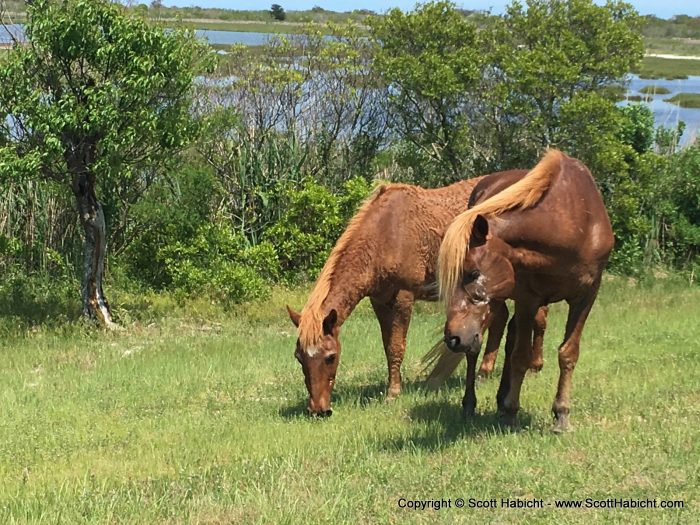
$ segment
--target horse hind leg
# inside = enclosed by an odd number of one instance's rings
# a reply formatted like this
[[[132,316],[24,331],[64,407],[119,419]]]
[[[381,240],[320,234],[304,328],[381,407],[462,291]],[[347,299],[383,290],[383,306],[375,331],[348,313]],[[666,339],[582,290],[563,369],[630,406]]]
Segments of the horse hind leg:
[[[499,347],[508,319],[509,312],[505,302],[499,302],[493,306],[488,329],[488,336],[478,375],[481,377],[487,377],[491,375],[494,369]]]
[[[586,321],[596,297],[600,282],[598,281],[586,296],[576,301],[570,301],[564,341],[559,347],[558,356],[560,372],[556,396],[552,408],[555,420],[552,431],[558,433],[570,430],[571,426],[569,421],[570,405],[573,372],[579,356],[579,347],[581,335]]]
[[[397,397],[401,390],[401,376],[400,371],[406,348],[406,336],[410,322],[414,301],[413,293],[403,290],[398,292],[394,299],[387,303],[374,298],[369,298],[381,328],[383,344],[387,360],[388,372],[388,379],[387,400],[391,401]]]
[[[541,306],[538,310],[534,320],[533,339],[533,354],[532,361],[530,365],[530,370],[538,372],[543,368],[543,345],[544,335],[547,324],[548,306]]]

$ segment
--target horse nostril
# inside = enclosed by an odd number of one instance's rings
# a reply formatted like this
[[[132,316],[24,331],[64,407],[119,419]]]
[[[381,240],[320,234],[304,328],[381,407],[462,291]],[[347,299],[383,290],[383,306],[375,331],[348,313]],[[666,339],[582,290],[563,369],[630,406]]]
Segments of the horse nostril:
[[[320,413],[319,415],[322,417],[328,417],[332,415],[332,409],[329,409],[325,411]]]
[[[445,336],[444,340],[447,347],[451,350],[456,350],[460,344],[460,338],[457,336]]]

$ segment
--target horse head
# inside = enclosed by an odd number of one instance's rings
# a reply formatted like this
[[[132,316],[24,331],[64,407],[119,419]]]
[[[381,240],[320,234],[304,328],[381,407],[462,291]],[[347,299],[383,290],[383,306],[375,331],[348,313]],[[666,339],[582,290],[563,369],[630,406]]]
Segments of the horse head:
[[[339,339],[339,329],[337,313],[335,309],[331,309],[322,319],[320,336],[310,340],[301,337],[296,340],[295,357],[302,367],[306,387],[309,394],[307,406],[307,412],[314,416],[326,417],[332,414],[330,399],[335,382],[336,373],[339,362],[341,346]],[[301,323],[302,315],[287,306],[289,316],[294,325],[298,328]]]
[[[477,354],[480,349],[484,332],[488,325],[493,302],[505,300],[513,289],[515,282],[514,270],[506,255],[508,248],[504,242],[489,234],[489,226],[487,220],[481,215],[476,215],[470,236],[469,245],[461,265],[461,277],[455,284],[451,292],[447,291],[446,297],[447,315],[444,332],[445,345],[453,351]]]

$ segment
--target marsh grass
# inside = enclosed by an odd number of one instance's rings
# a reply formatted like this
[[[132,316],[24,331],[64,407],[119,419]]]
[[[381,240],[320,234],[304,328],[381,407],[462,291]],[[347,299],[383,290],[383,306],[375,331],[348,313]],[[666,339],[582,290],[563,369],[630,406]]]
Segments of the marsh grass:
[[[681,107],[692,108],[700,108],[700,93],[678,93],[671,97],[663,100],[667,102],[677,105]]]
[[[188,20],[163,20],[162,23],[168,27],[209,30],[240,32],[249,32],[279,34],[296,34],[303,33],[305,29],[305,24],[299,23],[259,22],[234,21]]]
[[[639,74],[641,78],[648,78],[655,79],[659,78],[676,79],[685,79],[691,75],[700,75],[700,60],[674,59],[670,59],[655,57],[644,57],[639,67],[635,68],[633,72]]]
[[[419,379],[419,359],[440,334],[443,316],[438,305],[420,304],[412,323],[404,369],[404,391],[396,403],[384,404],[385,362],[377,327],[369,306],[363,302],[342,329],[343,352],[334,399],[335,414],[327,420],[311,420],[303,415],[305,396],[301,371],[292,354],[296,337],[282,305],[302,306],[307,290],[276,290],[270,300],[227,311],[203,299],[180,305],[165,297],[114,294],[126,330],[96,333],[80,323],[44,324],[5,334],[0,379],[0,523],[399,523],[695,523],[697,518],[700,396],[700,290],[680,281],[636,284],[608,278],[590,317],[574,382],[572,419],[576,430],[560,437],[549,432],[550,411],[557,378],[556,348],[562,337],[565,307],[553,306],[545,342],[545,370],[527,377],[523,389],[520,431],[500,429],[494,416],[497,379],[483,380],[478,387],[478,415],[468,424],[461,420],[459,407],[464,388],[460,374],[438,393],[424,393]],[[411,499],[531,497],[553,499],[618,497],[683,499],[686,510],[472,510],[409,511],[396,506],[400,497]]]
[[[654,85],[647,85],[639,90],[640,93],[650,95],[654,95],[669,94],[670,90],[666,87]]]

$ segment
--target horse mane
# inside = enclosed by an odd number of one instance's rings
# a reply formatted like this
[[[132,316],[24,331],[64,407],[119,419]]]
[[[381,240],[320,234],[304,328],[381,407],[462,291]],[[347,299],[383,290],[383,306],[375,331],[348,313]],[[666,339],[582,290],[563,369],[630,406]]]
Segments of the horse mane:
[[[304,348],[313,347],[319,342],[323,335],[322,327],[323,319],[322,306],[330,291],[332,278],[339,260],[357,231],[361,230],[361,225],[369,210],[379,196],[386,192],[390,187],[404,185],[383,184],[370,194],[349,222],[345,230],[336,243],[321,271],[313,289],[302,311],[299,326],[297,331],[299,339]]]
[[[480,203],[459,214],[453,221],[447,230],[441,244],[438,259],[438,280],[441,299],[446,301],[452,296],[456,287],[462,278],[462,268],[464,259],[469,248],[469,241],[473,225],[478,215],[495,216],[516,208],[525,209],[534,206],[548,189],[555,175],[559,173],[564,156],[562,152],[552,149],[547,152],[537,165],[520,180]]]

